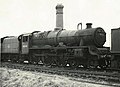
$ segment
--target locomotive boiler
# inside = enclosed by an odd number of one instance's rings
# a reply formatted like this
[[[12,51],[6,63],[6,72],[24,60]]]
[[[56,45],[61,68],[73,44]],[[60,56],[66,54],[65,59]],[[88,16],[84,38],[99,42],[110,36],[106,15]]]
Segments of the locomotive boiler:
[[[106,40],[106,34],[104,30],[100,27],[96,28],[92,28],[91,25],[91,23],[87,23],[87,28],[82,30],[70,30],[60,29],[56,29],[53,31],[37,32],[37,33],[35,32],[31,35],[33,35],[32,40],[32,44],[34,47],[38,47],[38,48],[46,45],[55,46],[55,47],[59,45],[61,44],[59,43],[61,43],[66,46],[90,46],[103,47],[104,44]]]

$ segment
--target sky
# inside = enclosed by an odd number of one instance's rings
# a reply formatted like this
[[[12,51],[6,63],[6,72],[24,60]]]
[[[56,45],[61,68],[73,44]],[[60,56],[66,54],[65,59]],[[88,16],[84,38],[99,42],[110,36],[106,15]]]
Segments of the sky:
[[[34,31],[45,31],[54,30],[54,29],[56,25],[56,11],[55,6],[60,3],[60,4],[64,5],[63,13],[64,23],[64,29],[70,30],[74,30],[77,29],[77,24],[81,22],[83,23],[83,29],[87,28],[86,27],[86,23],[93,23],[92,27],[102,27],[106,32],[107,37],[106,41],[105,46],[109,46],[111,45],[110,41],[111,43],[111,29],[120,27],[120,0],[0,0],[0,38],[6,36],[17,36],[24,33],[30,33]]]

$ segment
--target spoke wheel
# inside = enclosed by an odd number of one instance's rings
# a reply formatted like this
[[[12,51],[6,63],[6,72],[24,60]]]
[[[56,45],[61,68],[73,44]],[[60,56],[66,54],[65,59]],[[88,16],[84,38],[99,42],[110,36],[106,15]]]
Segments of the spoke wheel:
[[[70,64],[70,67],[75,68],[79,67],[78,66],[78,65],[77,61],[73,60],[71,60],[69,64]]]
[[[105,59],[101,59],[100,61],[99,59],[99,67],[102,69],[104,69],[108,67],[108,64],[106,60]]]

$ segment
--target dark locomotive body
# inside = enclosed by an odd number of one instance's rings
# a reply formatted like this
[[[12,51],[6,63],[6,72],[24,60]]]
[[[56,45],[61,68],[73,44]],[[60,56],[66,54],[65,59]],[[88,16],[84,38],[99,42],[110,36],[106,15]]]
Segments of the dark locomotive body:
[[[106,40],[106,35],[105,31],[101,28],[100,27],[96,28],[90,28],[92,27],[88,24],[87,23],[87,28],[82,30],[68,30],[57,28],[53,31],[47,31],[43,32],[37,31],[27,34],[23,34],[18,37],[19,38],[13,37],[11,37],[3,38],[2,45],[2,59],[5,60],[9,60],[13,61],[20,62],[28,61],[28,63],[41,64],[50,65],[65,66],[68,64],[72,67],[76,67],[81,66],[88,67],[92,66],[95,67],[99,66],[100,67],[106,67],[106,59],[105,55],[106,55],[105,51],[109,52],[107,51],[110,49],[103,47],[103,45]],[[5,49],[4,45],[8,45]],[[3,50],[7,50],[7,54],[5,51]],[[6,55],[10,55],[8,56],[6,58]],[[10,47],[8,47],[9,44]],[[18,56],[15,55],[18,54]],[[15,42],[14,40],[15,38]]]

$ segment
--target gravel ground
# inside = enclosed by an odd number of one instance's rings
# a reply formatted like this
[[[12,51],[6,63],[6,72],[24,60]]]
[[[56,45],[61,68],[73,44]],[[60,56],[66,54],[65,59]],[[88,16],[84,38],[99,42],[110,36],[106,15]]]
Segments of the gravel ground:
[[[107,87],[109,86],[97,85],[99,84],[94,84],[82,82],[80,82],[72,80],[70,80],[74,78],[72,78],[63,76],[55,75],[48,74],[36,72],[26,71],[22,71],[18,69],[14,69],[0,68],[0,75],[1,77],[0,81],[1,87]]]

